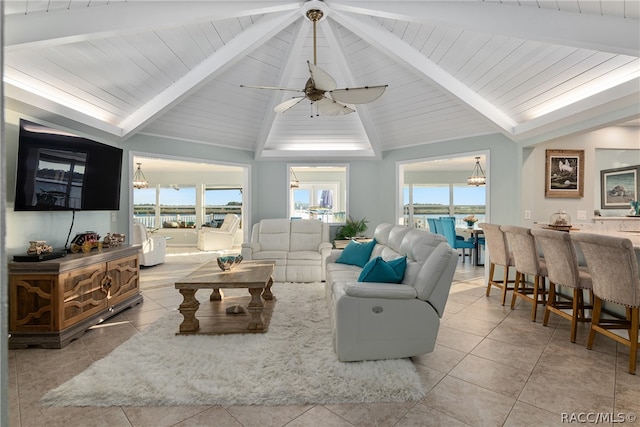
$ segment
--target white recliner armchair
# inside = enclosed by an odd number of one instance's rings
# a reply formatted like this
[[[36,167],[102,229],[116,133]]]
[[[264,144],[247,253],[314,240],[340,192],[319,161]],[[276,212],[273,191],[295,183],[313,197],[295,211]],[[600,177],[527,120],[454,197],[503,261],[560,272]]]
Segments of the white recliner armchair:
[[[140,265],[145,266],[152,266],[163,263],[165,262],[166,250],[166,240],[164,236],[150,236],[147,232],[146,227],[142,224],[136,222],[133,226],[132,244],[142,246],[140,253]]]
[[[205,251],[223,250],[232,249],[236,233],[240,225],[240,219],[238,215],[234,214],[227,214],[224,219],[220,228],[202,227],[198,232],[197,249]]]

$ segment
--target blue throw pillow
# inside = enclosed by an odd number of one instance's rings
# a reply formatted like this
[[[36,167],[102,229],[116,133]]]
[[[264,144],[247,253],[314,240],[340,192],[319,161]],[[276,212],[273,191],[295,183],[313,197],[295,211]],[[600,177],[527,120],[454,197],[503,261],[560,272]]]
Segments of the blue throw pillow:
[[[406,256],[399,258],[393,260],[387,261],[387,264],[391,266],[399,277],[399,279],[398,283],[400,283],[404,277],[404,275],[406,268],[407,263],[406,260]]]
[[[395,283],[400,283],[404,275],[404,271],[406,266],[406,256],[389,262],[384,261],[381,257],[376,257],[364,266],[358,279],[359,282]]]
[[[369,242],[365,243],[361,243],[351,240],[347,246],[343,250],[336,263],[340,263],[359,266],[360,267],[364,267],[369,260],[372,251],[376,243],[375,239],[373,239]]]

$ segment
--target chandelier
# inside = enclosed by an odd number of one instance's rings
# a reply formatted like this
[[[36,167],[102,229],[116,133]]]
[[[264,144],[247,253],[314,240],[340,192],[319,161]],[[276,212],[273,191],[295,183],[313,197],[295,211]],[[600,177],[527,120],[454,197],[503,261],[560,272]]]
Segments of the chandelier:
[[[136,189],[148,188],[148,182],[141,169],[141,163],[135,163],[137,164],[137,168],[134,174],[133,179],[133,187]]]
[[[301,187],[300,186],[300,183],[293,169],[290,169],[293,178],[290,177],[290,186],[292,189]]]
[[[480,157],[475,157],[476,161],[472,174],[467,180],[468,185],[478,186],[486,184],[486,178],[483,170],[479,163]]]

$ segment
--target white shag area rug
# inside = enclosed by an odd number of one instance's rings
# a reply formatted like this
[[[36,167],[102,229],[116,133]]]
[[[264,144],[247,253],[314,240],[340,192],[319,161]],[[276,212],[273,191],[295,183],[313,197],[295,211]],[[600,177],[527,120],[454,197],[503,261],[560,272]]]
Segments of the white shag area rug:
[[[67,382],[48,392],[41,400],[41,404],[53,406],[165,406],[188,405],[268,405],[385,402],[419,400],[427,393],[411,360],[405,359],[340,363],[333,349],[327,306],[323,296],[323,284],[275,283],[272,289],[277,299],[268,332],[263,334],[240,334],[213,336],[199,335],[175,335],[182,320],[180,312],[170,313]],[[197,295],[202,304],[208,303],[208,292],[200,291]],[[238,290],[225,290],[225,296],[237,296]]]

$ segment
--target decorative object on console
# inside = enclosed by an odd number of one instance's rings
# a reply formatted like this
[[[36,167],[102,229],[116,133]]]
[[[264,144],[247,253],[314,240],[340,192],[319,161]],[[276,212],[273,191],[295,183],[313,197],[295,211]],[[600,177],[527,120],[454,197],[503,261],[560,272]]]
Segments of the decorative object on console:
[[[477,187],[481,185],[486,185],[486,177],[484,172],[480,164],[480,156],[475,157],[476,161],[472,174],[467,180],[468,185]]]
[[[71,253],[77,253],[81,250],[86,253],[90,252],[92,248],[97,248],[101,249],[103,245],[99,243],[100,235],[92,231],[87,231],[83,233],[77,233],[71,243]]]
[[[242,254],[236,254],[238,255],[221,256],[216,258],[219,268],[223,271],[229,271],[239,264],[240,264],[243,259]]]
[[[53,252],[53,247],[46,244],[46,241],[42,240],[38,240],[36,241],[29,241],[30,245],[27,251],[27,255],[31,255],[35,254],[39,255],[45,253],[49,253]]]
[[[545,177],[545,198],[582,198],[584,194],[584,150],[556,150],[546,149]]]
[[[640,201],[636,200],[631,200],[630,203],[631,208],[629,212],[629,216],[640,216]]]
[[[565,211],[561,210],[555,213],[550,216],[549,227],[556,230],[563,231],[568,231],[572,228],[571,222],[571,218]]]
[[[108,247],[116,247],[120,246],[125,242],[126,238],[125,234],[119,233],[107,233],[107,234],[103,240],[103,244],[107,246]]]

